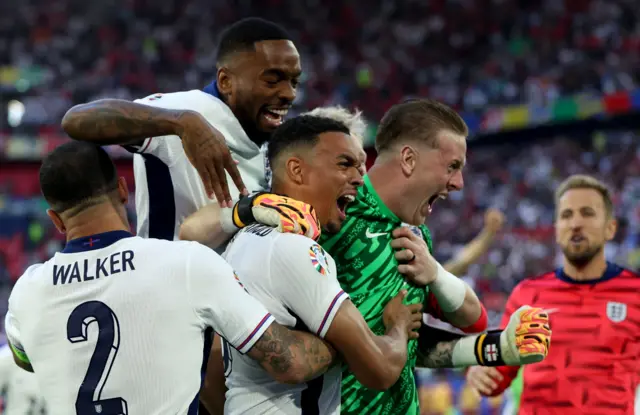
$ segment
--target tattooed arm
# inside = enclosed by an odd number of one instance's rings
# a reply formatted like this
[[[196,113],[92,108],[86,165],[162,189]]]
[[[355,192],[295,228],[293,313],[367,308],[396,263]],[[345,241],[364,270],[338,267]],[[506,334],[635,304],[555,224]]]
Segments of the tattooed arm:
[[[438,342],[431,348],[423,358],[420,366],[430,368],[454,368],[452,358],[455,345],[459,340],[454,340],[452,341]]]
[[[246,354],[255,360],[276,380],[283,383],[297,384],[305,382],[323,374],[334,363],[336,356],[334,350],[320,339],[308,333],[290,330],[276,323],[272,323],[262,336]],[[224,411],[226,389],[225,380],[225,367],[222,350],[221,337],[216,333],[209,357],[205,378],[200,393],[200,400],[211,415],[222,415]]]
[[[185,153],[200,175],[209,198],[214,194],[222,207],[233,207],[225,172],[228,173],[239,191],[246,194],[247,192],[237,167],[226,144],[224,135],[215,128],[198,112],[181,109],[164,108],[155,100],[151,106],[117,99],[105,99],[75,106],[66,113],[62,121],[62,127],[71,138],[94,143],[98,145],[136,145],[148,138],[156,139],[168,136],[180,136]]]
[[[278,294],[288,309],[298,317],[298,322],[303,324],[312,332],[323,338],[335,348],[355,376],[365,387],[380,390],[387,389],[396,382],[407,360],[407,340],[414,337],[410,334],[420,327],[421,305],[406,305],[402,303],[407,291],[403,289],[387,306],[384,320],[386,333],[379,336],[372,332],[363,316],[342,289],[336,277],[337,272],[334,260],[315,241],[303,236],[289,233],[278,235],[270,245],[269,278],[268,290]],[[225,254],[230,263],[247,260],[241,245],[232,245]],[[263,268],[259,268],[254,279],[265,281]],[[258,259],[257,267],[261,266]]]
[[[420,355],[417,362],[418,367],[437,368],[450,368],[454,367],[452,358],[454,349],[456,344],[463,336],[463,334],[454,333],[424,324],[419,330],[420,336],[418,340],[418,348]]]
[[[545,359],[548,353],[551,339],[551,332],[548,316],[542,309],[523,306],[511,314],[507,327],[502,330],[491,330],[484,333],[466,336],[458,333],[436,328],[425,324],[420,330],[419,350],[423,356],[421,363],[427,367],[507,366],[537,363]]]
[[[84,104],[77,105],[67,111],[62,121],[62,127],[71,138],[84,141],[89,141],[102,145],[116,144],[123,145],[132,144],[150,137],[157,137],[171,135],[182,135],[186,118],[197,119],[199,115],[193,111],[175,110],[140,104],[123,100],[111,99],[104,99]]]
[[[235,349],[255,360],[271,375],[278,381],[289,383],[302,383],[323,373],[331,366],[335,357],[335,350],[319,338],[309,333],[291,330],[277,323],[275,319],[261,303],[247,292],[229,263],[209,248],[194,242],[170,242],[177,249],[184,248],[178,255],[186,257],[185,282],[187,297],[194,312],[202,327],[211,327]]]
[[[247,355],[258,362],[274,379],[280,382],[294,384],[306,382],[325,373],[332,365],[336,358],[336,352],[330,345],[319,338],[309,333],[291,330],[274,322],[248,352]]]

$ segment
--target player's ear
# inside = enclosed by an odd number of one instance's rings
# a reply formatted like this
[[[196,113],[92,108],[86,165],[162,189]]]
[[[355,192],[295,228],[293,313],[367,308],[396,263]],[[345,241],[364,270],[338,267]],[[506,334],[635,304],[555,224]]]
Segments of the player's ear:
[[[127,204],[128,203],[129,193],[125,178],[123,177],[119,177],[118,180],[118,192],[120,200],[123,204]]]
[[[618,221],[614,218],[608,218],[605,227],[605,241],[609,241],[613,240],[617,231],[618,225]]]
[[[406,176],[410,176],[416,168],[417,160],[417,153],[413,147],[406,145],[400,150],[400,155],[401,167],[402,171]]]
[[[60,216],[54,211],[50,209],[47,209],[47,214],[56,227],[60,233],[65,234],[66,232],[66,228]]]
[[[303,166],[304,161],[297,157],[289,157],[286,162],[286,173],[290,180],[295,183],[300,185],[304,183]]]
[[[217,75],[217,85],[218,89],[222,96],[228,96],[232,94],[232,81],[231,76],[227,68],[222,66],[218,68]]]

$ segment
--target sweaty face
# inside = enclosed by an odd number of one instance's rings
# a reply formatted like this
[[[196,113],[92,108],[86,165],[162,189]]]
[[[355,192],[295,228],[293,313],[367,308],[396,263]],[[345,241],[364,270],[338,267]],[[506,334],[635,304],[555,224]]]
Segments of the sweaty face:
[[[255,51],[239,52],[231,57],[225,67],[220,69],[218,75],[218,85],[227,102],[247,132],[252,138],[256,136],[260,137],[260,141],[266,141],[271,133],[282,123],[295,98],[301,72],[300,57],[293,43],[287,40],[271,40],[267,41],[256,42]]]
[[[564,193],[558,202],[555,225],[556,231],[556,239],[562,250],[567,261],[577,266],[583,266],[590,262],[596,255],[602,251],[606,242],[612,239],[615,233],[615,221],[607,216],[604,201],[601,195],[595,189],[571,189]]]
[[[436,148],[416,145],[415,165],[410,177],[411,194],[415,196],[415,209],[410,223],[416,225],[422,224],[430,214],[436,201],[441,198],[445,199],[449,192],[461,190],[463,185],[462,169],[466,161],[466,141],[465,137],[443,129],[438,136]]]
[[[363,183],[360,171],[359,146],[353,138],[340,132],[328,132],[320,135],[318,141],[311,154],[305,162],[303,174],[308,178],[307,183],[309,190],[309,201],[316,211],[324,229],[330,233],[337,233],[346,217],[345,212],[347,205],[354,200],[357,193],[357,188]]]

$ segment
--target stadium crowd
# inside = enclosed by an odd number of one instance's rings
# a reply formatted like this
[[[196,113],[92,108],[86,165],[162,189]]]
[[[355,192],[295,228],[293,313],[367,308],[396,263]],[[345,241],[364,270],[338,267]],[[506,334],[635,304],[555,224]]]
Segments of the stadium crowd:
[[[135,98],[157,92],[203,87],[215,73],[215,46],[219,29],[244,16],[257,15],[282,23],[293,33],[303,59],[304,77],[296,103],[299,108],[311,108],[332,103],[359,107],[374,121],[392,104],[407,96],[416,95],[438,99],[462,111],[480,111],[488,106],[515,103],[542,105],[563,95],[634,90],[640,78],[640,12],[634,0],[549,0],[533,2],[510,0],[450,0],[424,1],[355,0],[350,2],[306,0],[231,1],[113,0],[98,3],[75,0],[50,0],[28,0],[2,3],[0,21],[0,62],[11,63],[0,68],[0,82],[5,90],[28,91],[23,126],[48,124],[56,127],[64,111],[73,104],[104,97]]]

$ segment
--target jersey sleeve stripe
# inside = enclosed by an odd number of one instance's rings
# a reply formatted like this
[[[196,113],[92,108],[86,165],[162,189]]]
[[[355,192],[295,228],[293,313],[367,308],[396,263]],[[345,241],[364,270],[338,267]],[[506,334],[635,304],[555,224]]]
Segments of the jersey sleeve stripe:
[[[137,142],[133,144],[123,145],[122,147],[131,153],[136,154],[141,154],[145,152],[149,146],[153,137],[150,137],[138,142]]]
[[[138,153],[138,148],[134,145],[123,145],[122,147],[130,153],[134,154]]]
[[[269,312],[264,317],[256,327],[249,335],[237,348],[238,351],[243,354],[249,351],[254,344],[261,336],[275,319]]]
[[[146,139],[144,145],[140,150],[140,151],[138,152],[143,153],[146,151],[150,144],[153,139],[153,137],[150,137]]]
[[[341,289],[334,298],[325,314],[317,332],[317,335],[322,338],[326,333],[330,324],[327,324],[328,321],[332,320],[336,313],[340,304],[348,297],[346,293]]]

